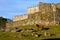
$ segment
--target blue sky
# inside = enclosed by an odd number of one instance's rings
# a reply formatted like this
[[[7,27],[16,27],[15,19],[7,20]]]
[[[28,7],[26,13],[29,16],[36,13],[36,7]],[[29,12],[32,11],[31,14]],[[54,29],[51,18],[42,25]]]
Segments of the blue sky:
[[[13,17],[13,16],[17,15],[26,14],[26,11],[27,7],[36,6],[38,3],[39,2],[53,3],[60,3],[60,0],[0,0],[0,16],[2,16],[6,18],[12,19]]]

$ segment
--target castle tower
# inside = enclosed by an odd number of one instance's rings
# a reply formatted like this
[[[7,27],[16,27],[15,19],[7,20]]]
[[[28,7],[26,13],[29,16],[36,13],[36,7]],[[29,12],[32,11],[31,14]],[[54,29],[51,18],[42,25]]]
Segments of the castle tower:
[[[56,7],[56,4],[47,3],[43,3],[41,2],[37,5],[39,5],[39,10],[41,17],[41,22],[47,24],[45,23],[50,24],[56,24],[58,19],[57,18],[57,10],[56,12],[57,9],[56,8],[60,6],[58,4]]]
[[[58,24],[60,24],[60,3],[57,3],[56,6],[56,14],[57,12],[56,17]]]
[[[27,8],[27,14],[33,14],[37,12],[39,12],[39,7],[37,6],[33,6],[35,7],[31,7]]]

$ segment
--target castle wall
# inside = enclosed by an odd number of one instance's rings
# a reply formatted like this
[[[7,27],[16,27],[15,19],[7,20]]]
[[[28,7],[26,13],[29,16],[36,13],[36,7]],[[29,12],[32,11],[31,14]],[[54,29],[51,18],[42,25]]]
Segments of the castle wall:
[[[51,7],[51,4],[47,3],[43,3],[41,2],[38,4],[39,8],[39,12],[41,12],[46,13],[44,12],[48,11],[52,9]]]
[[[60,18],[59,20],[60,16],[60,4],[56,4],[58,5],[54,4],[43,3],[39,3],[37,7],[28,8],[27,10],[27,14],[26,15],[16,16],[13,18],[13,22],[11,22],[6,24],[7,27],[15,27],[23,25],[26,25],[31,24],[29,25],[35,24],[39,24],[50,25],[57,24],[55,23],[60,22]],[[58,8],[58,9],[57,10],[57,8]]]
[[[37,6],[35,7],[33,7],[27,8],[27,14],[32,14],[38,12],[39,12],[39,7]]]
[[[59,22],[57,21],[58,19],[57,19],[57,14],[60,15],[56,12],[57,10],[56,8],[57,8],[57,5],[56,4],[49,4],[49,3],[39,3],[39,11],[41,14],[40,14],[41,15],[40,17],[41,17],[41,21],[46,24],[48,22],[49,24],[55,24]],[[59,6],[59,5],[58,6]],[[59,7],[58,7],[59,8]]]
[[[59,8],[60,10],[60,3],[56,4],[57,8]]]
[[[27,19],[28,17],[28,15],[26,14],[22,14],[24,15],[18,15],[13,17],[13,21],[17,21]]]
[[[27,20],[29,19],[24,19],[26,20],[17,21],[6,23],[6,27],[8,28],[11,27],[17,27],[25,25],[32,25],[33,24],[32,21]]]
[[[56,16],[56,19],[59,24],[60,24],[60,9],[57,8],[56,11],[57,9],[56,14],[57,12]]]

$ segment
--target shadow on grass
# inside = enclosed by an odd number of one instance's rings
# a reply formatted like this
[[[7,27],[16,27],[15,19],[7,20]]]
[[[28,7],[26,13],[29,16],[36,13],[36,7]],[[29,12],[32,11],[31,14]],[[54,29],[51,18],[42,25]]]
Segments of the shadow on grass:
[[[60,40],[60,38],[51,38],[49,39],[42,39],[45,40]]]
[[[42,30],[49,30],[49,28],[42,28]]]

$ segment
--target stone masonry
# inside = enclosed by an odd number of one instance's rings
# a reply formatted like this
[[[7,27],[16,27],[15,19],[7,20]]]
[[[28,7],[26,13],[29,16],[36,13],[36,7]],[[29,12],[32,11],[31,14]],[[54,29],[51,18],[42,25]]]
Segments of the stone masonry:
[[[13,21],[17,21],[24,20],[28,18],[28,15],[26,14],[22,14],[24,15],[18,15],[13,17]]]
[[[6,23],[6,27],[15,27],[25,25],[40,24],[47,25],[51,25],[55,24],[53,25],[60,24],[60,3],[55,3],[57,4],[51,3],[45,3],[39,2],[39,4],[35,7],[31,7],[27,8],[27,14],[26,15],[16,16],[14,17],[13,22]]]

